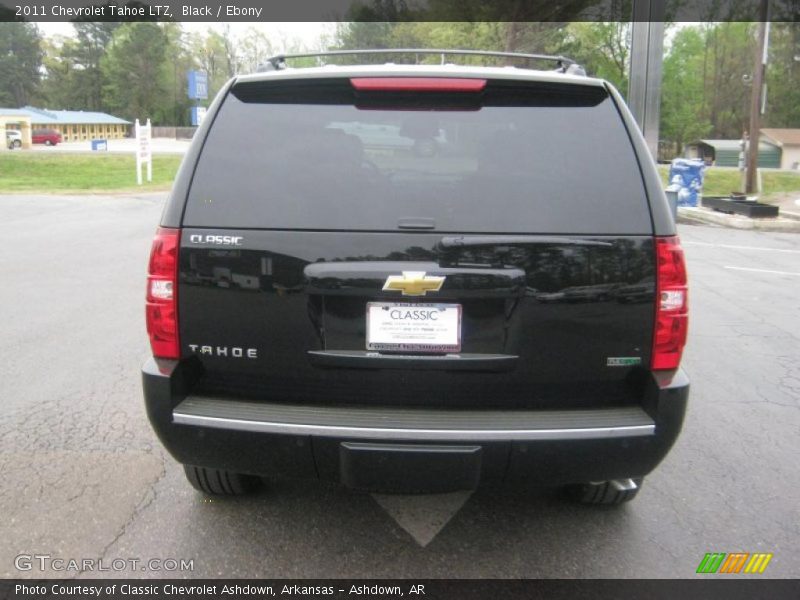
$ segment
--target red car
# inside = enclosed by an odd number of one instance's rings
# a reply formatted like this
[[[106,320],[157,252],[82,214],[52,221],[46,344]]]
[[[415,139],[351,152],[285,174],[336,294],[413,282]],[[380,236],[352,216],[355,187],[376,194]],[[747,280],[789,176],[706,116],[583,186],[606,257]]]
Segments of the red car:
[[[32,130],[32,144],[44,144],[49,146],[59,144],[62,140],[62,135],[57,131],[49,129]]]

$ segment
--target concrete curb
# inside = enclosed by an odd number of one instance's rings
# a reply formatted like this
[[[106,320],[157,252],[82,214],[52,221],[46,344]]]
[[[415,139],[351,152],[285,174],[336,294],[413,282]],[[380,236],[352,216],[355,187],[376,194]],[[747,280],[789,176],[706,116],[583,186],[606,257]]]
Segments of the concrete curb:
[[[677,222],[684,224],[700,224],[713,225],[737,229],[779,232],[800,232],[800,220],[795,217],[794,213],[788,218],[781,216],[774,218],[753,219],[739,215],[731,215],[704,208],[679,207]]]

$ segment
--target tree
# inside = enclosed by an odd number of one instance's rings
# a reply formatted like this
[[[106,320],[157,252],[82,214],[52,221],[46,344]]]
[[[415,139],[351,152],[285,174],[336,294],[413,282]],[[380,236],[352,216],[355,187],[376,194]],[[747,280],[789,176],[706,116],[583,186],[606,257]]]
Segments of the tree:
[[[198,63],[193,56],[181,25],[175,22],[168,22],[160,25],[164,36],[166,46],[165,57],[160,69],[160,75],[166,94],[162,103],[152,117],[155,123],[181,126],[190,125],[190,109],[192,102],[187,95],[187,72],[198,68]]]
[[[72,24],[76,31],[77,43],[68,45],[70,52],[65,58],[71,59],[77,68],[74,72],[75,87],[82,92],[81,106],[85,109],[99,111],[104,111],[103,98],[103,75],[100,64],[115,31],[121,25],[116,22],[76,22]]]
[[[474,22],[406,22],[398,24],[392,31],[390,45],[396,47],[416,47],[491,50],[496,50],[502,47],[504,24],[498,23]],[[461,62],[486,62],[478,59],[457,59]],[[438,62],[441,58],[434,56],[427,59],[432,62]],[[447,59],[457,61],[453,56]]]
[[[502,24],[505,30],[505,44],[503,49],[506,51],[551,54],[567,54],[566,41],[568,23],[562,22],[521,22],[513,21]]]
[[[631,28],[628,22],[574,22],[567,26],[565,39],[560,51],[574,59],[585,68],[588,74],[608,80],[624,94],[627,93],[628,81],[630,38]]]
[[[673,152],[680,153],[684,144],[703,137],[712,130],[712,125],[705,114],[704,101],[704,92],[705,82],[702,75],[705,46],[704,36],[697,27],[686,27],[676,33],[663,64],[660,137],[673,143]]]
[[[255,72],[270,57],[274,54],[272,44],[265,34],[260,30],[250,26],[238,41],[237,48],[238,64],[239,72],[244,73]]]
[[[39,90],[40,76],[40,68],[42,63],[43,53],[41,47],[41,35],[35,24],[24,22],[0,22],[0,105],[10,105],[14,107],[21,107],[27,105]]]
[[[56,109],[83,109],[84,93],[79,84],[79,77],[76,73],[80,68],[74,61],[76,40],[61,36],[56,36],[42,40],[44,74],[41,84],[40,93],[44,106]]]
[[[736,22],[725,22],[708,25],[703,28],[706,38],[704,81],[705,114],[710,122],[715,136],[731,139],[739,139],[749,124],[749,103],[751,88],[745,84],[743,77],[752,73],[756,29],[754,23]]]
[[[230,30],[230,28],[226,23],[221,34],[219,34],[219,39],[222,45],[228,70],[228,77],[233,77],[240,72],[239,58],[237,52],[236,43]]]
[[[373,48],[419,48],[472,49],[492,51],[501,51],[506,49],[510,23],[478,21],[473,22],[408,21],[404,22],[351,22],[338,24],[333,48],[340,49]],[[547,23],[519,23],[515,35],[515,51],[546,52],[555,45],[554,39],[563,37],[552,33],[560,30],[560,25]],[[469,64],[508,64],[508,60],[449,56],[448,60]],[[388,55],[362,56],[360,61],[380,63],[391,59]],[[420,56],[419,62],[439,62],[439,56]]]
[[[45,52],[43,61],[44,71],[42,94],[46,104],[55,108],[81,110],[105,111],[106,107],[103,102],[103,86],[105,82],[101,67],[101,62],[114,32],[120,23],[110,22],[74,22],[75,37],[57,36],[51,39],[45,39],[42,46]]]
[[[333,49],[339,50],[360,49],[378,49],[392,47],[392,33],[399,23],[386,21],[378,22],[363,22],[351,21],[338,23],[334,37]],[[365,61],[369,62],[369,57],[364,57]],[[384,62],[382,60],[374,62]]]
[[[767,109],[764,118],[764,127],[800,127],[800,23],[771,23],[769,60],[767,78]]]
[[[233,70],[227,50],[225,41],[219,33],[209,28],[203,33],[198,32],[188,35],[186,43],[187,50],[192,57],[198,69],[206,72],[208,77],[209,94],[212,98],[230,77]]]
[[[101,63],[101,67],[105,80],[103,91],[104,101],[111,111],[128,119],[165,118],[164,104],[165,98],[169,98],[162,68],[165,62],[168,40],[161,26],[151,22],[133,22],[121,25],[114,33],[106,54]]]

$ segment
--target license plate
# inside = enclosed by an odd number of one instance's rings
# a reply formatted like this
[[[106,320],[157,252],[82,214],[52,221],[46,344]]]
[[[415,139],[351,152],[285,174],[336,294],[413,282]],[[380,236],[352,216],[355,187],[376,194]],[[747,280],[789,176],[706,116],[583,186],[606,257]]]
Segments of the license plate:
[[[367,305],[367,327],[366,350],[391,351],[426,352],[434,353],[455,352],[461,351],[461,305],[454,304],[401,303],[371,302]]]

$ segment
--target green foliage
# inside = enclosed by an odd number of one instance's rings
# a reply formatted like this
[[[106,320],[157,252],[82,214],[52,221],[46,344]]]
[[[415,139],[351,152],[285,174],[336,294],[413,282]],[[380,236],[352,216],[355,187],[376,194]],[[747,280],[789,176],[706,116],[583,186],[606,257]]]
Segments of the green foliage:
[[[162,98],[153,113],[148,115],[155,125],[167,125],[186,126],[190,124],[190,109],[192,102],[187,96],[187,71],[198,68],[191,53],[187,51],[183,31],[179,23],[165,23],[160,25],[163,32],[166,46],[165,57],[160,65],[159,76],[162,86]]]
[[[238,49],[239,65],[239,69],[241,73],[255,72],[267,59],[275,54],[271,43],[267,36],[260,30],[250,27],[239,40]]]
[[[392,33],[391,46],[400,47],[459,48],[485,50],[494,50],[501,47],[504,24],[481,22],[433,22],[411,23],[407,22],[397,24]],[[485,59],[461,59],[465,62],[473,62],[478,63],[485,62]],[[430,62],[440,62],[440,57],[431,57]]]
[[[35,25],[24,23],[0,23],[0,105],[35,103],[52,108],[105,111],[129,118],[151,118],[155,124],[187,125],[191,103],[186,97],[186,72],[192,68],[207,71],[211,97],[233,75],[253,71],[276,51],[295,52],[305,50],[300,43],[268,37],[254,28],[235,38],[229,28],[186,33],[178,23],[110,23],[76,22],[75,37],[42,39]],[[420,47],[473,49],[566,55],[578,61],[592,75],[607,79],[626,95],[628,82],[630,23],[617,21],[629,13],[630,0],[570,2],[568,6],[548,0],[500,0],[490,3],[480,0],[369,0],[354,5],[348,14],[352,21],[338,23],[329,47],[335,49]],[[700,137],[739,139],[748,126],[750,87],[745,80],[753,72],[756,26],[748,21],[674,25],[668,35],[663,70],[661,136],[679,154],[683,145]],[[794,22],[772,23],[767,104],[764,127],[800,127],[800,63],[793,58],[800,53],[800,24]],[[412,61],[439,62],[439,57],[358,56],[360,62]],[[470,64],[524,64],[515,60],[449,56],[448,61]],[[609,21],[570,21],[578,13]],[[312,66],[319,63],[314,59],[294,60],[293,66]],[[455,23],[442,18],[463,19]],[[350,57],[333,62],[351,62]]]
[[[661,138],[672,142],[679,153],[684,144],[702,137],[740,139],[749,126],[749,111],[752,88],[747,80],[753,73],[756,44],[756,26],[752,23],[732,22],[685,26],[675,33],[664,63],[664,76],[662,89]],[[766,112],[762,120],[762,127],[800,127],[800,64],[794,58],[800,48],[800,23],[773,23],[770,38]]]
[[[766,123],[771,127],[800,127],[800,61],[794,57],[800,57],[800,23],[775,23],[771,24],[770,43],[770,59],[767,76],[768,92]]]
[[[753,73],[756,28],[754,23],[735,23],[727,22],[700,27],[705,35],[705,44],[703,70],[696,74],[703,78],[705,103],[703,115],[707,117],[712,126],[715,137],[730,139],[739,139],[748,127],[751,90],[750,86],[744,83],[743,76]]]
[[[77,94],[76,101],[69,104],[76,105],[85,110],[103,111],[104,107],[102,98],[103,76],[100,65],[115,31],[120,25],[116,22],[75,22],[74,26],[77,35],[77,39],[72,50],[72,61],[78,68],[73,71],[73,81],[72,86]]]
[[[712,124],[704,113],[705,81],[703,77],[705,41],[701,31],[694,27],[686,27],[676,33],[669,52],[663,63],[663,74],[661,108],[661,122],[660,137],[673,143],[673,152],[680,153],[684,144],[706,136],[712,131]]]
[[[61,109],[82,109],[85,100],[84,91],[80,84],[80,66],[75,63],[74,57],[76,53],[75,47],[77,44],[74,40],[61,38],[52,40],[46,39],[41,43],[44,50],[43,67],[46,72],[46,76],[41,83],[40,94],[44,99],[43,106]]]
[[[628,42],[630,27],[627,23],[600,23],[582,22],[570,23],[477,21],[452,22],[351,22],[339,24],[334,47],[339,49],[420,47],[425,48],[455,48],[513,52],[567,55],[581,63],[590,74],[607,79],[625,92],[627,85]],[[497,60],[482,58],[457,59],[451,61],[478,64],[515,64],[514,60],[505,59]],[[368,58],[373,62],[384,62],[388,57],[380,55]],[[482,15],[477,6],[473,6],[470,15]],[[432,57],[420,62],[437,62],[438,58]],[[552,68],[549,64],[543,68]]]
[[[162,67],[165,61],[168,47],[168,39],[163,29],[157,24],[149,22],[130,22],[122,25],[115,31],[101,65],[104,78],[103,95],[105,103],[113,113],[130,120],[138,118],[143,120],[157,114],[163,116],[164,100],[167,96]]]
[[[424,48],[467,49],[497,51],[547,53],[560,53],[565,35],[564,24],[540,23],[477,21],[444,22],[440,21],[386,22],[346,22],[338,25],[332,49]],[[465,64],[480,64],[497,65],[514,64],[514,60],[473,57],[460,57],[448,56],[447,61]],[[393,59],[388,55],[360,56],[360,62],[382,63]],[[419,57],[419,63],[435,63],[441,61],[439,56]]]
[[[187,53],[194,59],[196,68],[206,72],[208,77],[209,91],[209,96],[213,97],[226,81],[236,73],[237,65],[230,38],[216,31],[209,29],[203,33],[195,32],[187,36],[186,47]]]
[[[625,95],[627,91],[631,26],[626,22],[577,21],[569,23],[547,22],[491,22],[481,20],[512,12],[517,2],[483,3],[471,0],[430,0],[430,11],[456,15],[469,20],[458,22],[432,22],[412,20],[401,22],[359,22],[339,23],[333,47],[349,49],[407,47],[460,48],[566,55],[574,59],[585,68],[588,74],[608,80]],[[751,91],[743,76],[753,73],[756,25],[744,21],[677,26],[667,45],[663,68],[661,138],[671,146],[673,154],[679,154],[685,144],[701,137],[739,139],[749,123],[749,102]],[[800,63],[793,59],[800,51],[800,24],[776,22],[773,26],[770,54],[768,108],[764,121],[765,126],[800,127]],[[387,1],[373,3],[356,14],[377,18],[399,11],[408,17],[410,8]],[[505,64],[509,62],[482,58],[462,59],[448,58],[454,62],[481,64]],[[377,62],[391,60],[387,54],[360,58],[359,60]],[[419,62],[436,62],[440,58],[433,56]],[[521,14],[530,7],[520,5]]]
[[[585,68],[588,74],[608,80],[624,94],[627,94],[628,80],[628,67],[630,40],[630,24],[617,22],[573,22],[566,27],[566,36],[559,48],[560,52],[574,59]]]
[[[0,105],[19,107],[27,105],[38,90],[40,78],[39,67],[42,61],[41,36],[35,24],[20,22],[0,22]]]
[[[377,49],[395,47],[392,41],[392,35],[398,24],[394,22],[339,22],[337,26],[334,43],[330,49],[335,50],[368,49]],[[387,57],[363,55],[360,61],[366,63],[378,63],[387,61]],[[331,60],[335,63],[340,62],[346,64],[347,60]]]
[[[59,109],[105,111],[106,107],[103,102],[102,91],[104,80],[100,64],[106,52],[106,48],[119,24],[114,22],[77,22],[73,24],[76,34],[75,38],[59,38],[43,41],[44,54],[43,65],[47,74],[42,83],[42,95],[46,100],[45,105]]]

